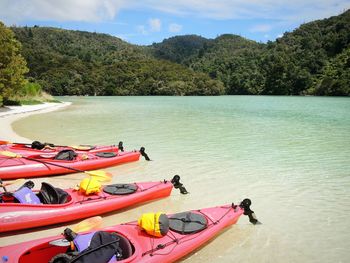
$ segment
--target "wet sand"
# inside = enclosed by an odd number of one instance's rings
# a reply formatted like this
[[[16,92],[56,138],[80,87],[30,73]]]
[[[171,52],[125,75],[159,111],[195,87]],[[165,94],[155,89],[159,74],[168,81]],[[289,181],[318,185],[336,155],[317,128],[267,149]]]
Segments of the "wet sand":
[[[10,106],[3,108],[0,112],[0,127],[1,125],[0,134],[0,140],[6,140],[12,142],[33,142],[28,138],[22,137],[15,133],[12,127],[13,122],[25,117],[35,114],[43,113],[52,111],[66,107],[71,104],[67,102],[62,103],[47,103],[35,105],[15,106]]]

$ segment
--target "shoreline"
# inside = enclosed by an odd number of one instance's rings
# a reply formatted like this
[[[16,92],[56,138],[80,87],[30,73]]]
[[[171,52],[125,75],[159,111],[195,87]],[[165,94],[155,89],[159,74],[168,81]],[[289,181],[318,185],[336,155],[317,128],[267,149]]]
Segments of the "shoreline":
[[[31,140],[29,138],[25,138],[17,134],[13,129],[12,124],[16,121],[22,118],[37,114],[49,112],[57,110],[71,105],[71,102],[64,102],[60,103],[46,103],[34,105],[13,106],[9,106],[5,107],[9,110],[4,111],[0,111],[0,122],[1,126],[0,133],[0,140],[7,140],[11,142],[16,142],[31,143]]]

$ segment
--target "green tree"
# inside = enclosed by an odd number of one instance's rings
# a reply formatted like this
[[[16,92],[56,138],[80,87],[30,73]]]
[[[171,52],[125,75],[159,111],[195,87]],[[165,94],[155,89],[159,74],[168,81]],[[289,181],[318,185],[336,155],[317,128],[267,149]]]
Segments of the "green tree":
[[[10,97],[16,94],[22,90],[26,82],[24,75],[28,70],[25,59],[20,55],[21,44],[15,39],[14,34],[11,30],[6,27],[1,21],[0,23],[0,97],[2,97],[5,102]]]
[[[326,64],[320,77],[315,81],[315,87],[309,90],[309,93],[316,95],[341,96],[345,96],[350,94],[350,47],[343,52],[328,63]]]

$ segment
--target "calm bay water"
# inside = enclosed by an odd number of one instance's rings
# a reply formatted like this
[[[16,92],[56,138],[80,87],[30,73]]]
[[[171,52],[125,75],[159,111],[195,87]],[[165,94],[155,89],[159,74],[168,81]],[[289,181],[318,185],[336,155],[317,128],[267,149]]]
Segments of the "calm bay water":
[[[350,249],[350,98],[294,97],[222,96],[218,97],[63,97],[58,99],[73,102],[72,106],[59,111],[32,116],[14,123],[14,128],[21,136],[58,144],[117,144],[121,139],[127,149],[135,149],[144,145],[153,162],[140,162],[107,169],[115,174],[114,182],[125,182],[169,179],[175,174],[179,174],[191,195],[183,196],[176,192],[169,198],[118,213],[110,213],[104,217],[105,226],[136,219],[144,212],[155,211],[174,212],[240,201],[248,196],[253,202],[252,208],[263,224],[258,226],[251,225],[246,217],[242,217],[237,225],[230,228],[204,247],[184,260],[190,262],[349,262]],[[34,234],[28,232],[21,236],[25,239],[58,233],[63,227],[38,229]],[[58,183],[63,187],[68,187],[80,179],[73,175],[48,178],[53,183]]]

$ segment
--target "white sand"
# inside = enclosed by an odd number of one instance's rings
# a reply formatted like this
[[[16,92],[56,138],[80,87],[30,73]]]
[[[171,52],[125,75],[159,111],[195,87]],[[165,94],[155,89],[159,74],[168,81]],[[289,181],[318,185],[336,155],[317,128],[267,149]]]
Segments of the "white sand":
[[[71,104],[70,102],[65,102],[63,103],[47,103],[35,105],[15,106],[11,106],[5,107],[9,110],[4,111],[0,111],[0,140],[6,140],[12,142],[20,142],[29,143],[33,141],[28,138],[25,138],[20,136],[13,131],[12,124],[15,121],[21,118],[26,117],[30,115],[47,112],[53,111],[67,106]]]

